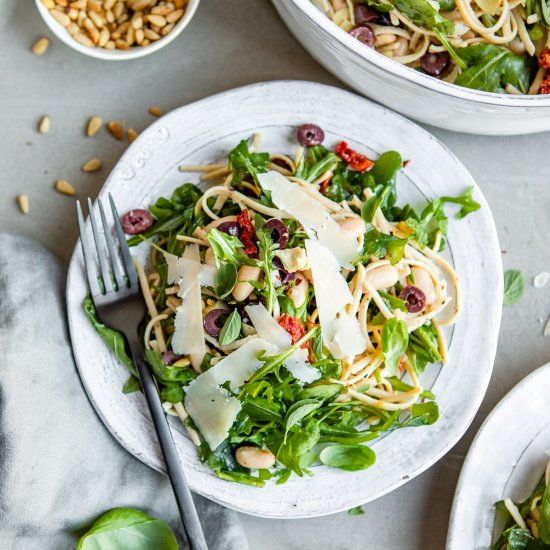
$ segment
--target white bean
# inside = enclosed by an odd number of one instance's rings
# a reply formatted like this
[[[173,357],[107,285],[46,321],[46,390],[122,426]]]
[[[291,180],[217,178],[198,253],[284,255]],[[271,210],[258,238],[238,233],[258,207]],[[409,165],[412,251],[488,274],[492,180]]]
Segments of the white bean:
[[[399,271],[392,265],[386,264],[366,272],[365,277],[366,281],[376,290],[381,290],[389,288],[395,285],[399,278]]]
[[[302,272],[298,272],[296,278],[296,283],[289,288],[287,295],[292,300],[297,308],[301,307],[305,302],[307,298],[309,287],[309,282],[305,277]]]
[[[377,48],[394,43],[397,39],[396,35],[388,33],[384,33],[377,36],[374,44],[375,48]]]
[[[413,285],[420,289],[424,293],[426,297],[426,303],[429,304],[433,303],[436,297],[435,289],[433,281],[429,273],[424,269],[416,267],[412,267],[412,273],[414,277],[414,281]]]
[[[340,227],[346,231],[351,233],[359,239],[364,235],[365,231],[365,224],[363,220],[358,215],[353,217],[349,217],[342,219],[337,222]]]
[[[269,450],[264,450],[257,447],[247,446],[241,446],[236,450],[235,457],[237,462],[243,467],[253,469],[266,469],[270,468],[275,464],[276,458]]]
[[[261,271],[260,267],[244,265],[240,267],[238,274],[238,282],[235,286],[232,292],[233,297],[238,301],[242,301],[248,297],[255,288],[247,281],[253,280],[254,281],[258,281],[260,277]]]

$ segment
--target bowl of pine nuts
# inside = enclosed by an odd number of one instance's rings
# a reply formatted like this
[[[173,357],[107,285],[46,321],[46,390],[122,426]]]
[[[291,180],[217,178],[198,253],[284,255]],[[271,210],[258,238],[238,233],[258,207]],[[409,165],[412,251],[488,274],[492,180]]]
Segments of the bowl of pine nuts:
[[[201,0],[35,0],[38,9],[45,22],[53,33],[67,45],[85,55],[106,60],[125,60],[138,58],[157,51],[175,39],[191,20]]]

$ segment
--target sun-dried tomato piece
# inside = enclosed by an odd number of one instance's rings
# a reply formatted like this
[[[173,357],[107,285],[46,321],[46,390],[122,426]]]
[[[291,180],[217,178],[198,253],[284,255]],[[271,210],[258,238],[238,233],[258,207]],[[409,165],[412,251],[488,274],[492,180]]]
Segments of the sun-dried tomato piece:
[[[300,340],[306,333],[306,331],[302,322],[300,319],[292,317],[285,313],[279,318],[279,325],[290,334],[291,338],[293,344]],[[302,348],[309,348],[310,344],[310,340],[301,345]]]
[[[550,94],[550,75],[547,75],[542,82],[539,88],[538,93],[541,94]]]
[[[330,184],[332,179],[332,175],[321,182],[319,192],[324,195],[327,188]]]
[[[538,59],[538,63],[540,67],[546,69],[550,69],[550,49],[546,48],[544,49],[543,49],[539,55]]]
[[[253,224],[252,223],[249,218],[248,212],[245,208],[237,217],[237,221],[241,228],[241,232],[239,238],[243,244],[245,253],[250,256],[257,254],[258,250],[254,242],[256,240],[256,236]]]
[[[342,141],[337,144],[335,151],[337,156],[346,162],[351,169],[360,172],[368,171],[374,164],[369,158],[351,149],[346,142]]]

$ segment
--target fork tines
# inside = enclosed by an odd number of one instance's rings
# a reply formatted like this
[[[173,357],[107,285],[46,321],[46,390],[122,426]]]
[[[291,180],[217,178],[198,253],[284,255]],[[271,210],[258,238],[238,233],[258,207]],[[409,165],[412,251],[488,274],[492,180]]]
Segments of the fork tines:
[[[101,200],[97,200],[103,231],[103,239],[101,235],[94,214],[92,201],[88,198],[89,214],[96,254],[94,255],[87,235],[85,223],[80,201],[76,202],[81,244],[82,246],[85,268],[91,293],[93,297],[124,289],[129,286],[134,287],[138,281],[137,275],[112,196],[108,194],[111,207],[116,237],[112,236]],[[115,249],[121,250],[119,255]],[[107,249],[105,253],[105,244]]]

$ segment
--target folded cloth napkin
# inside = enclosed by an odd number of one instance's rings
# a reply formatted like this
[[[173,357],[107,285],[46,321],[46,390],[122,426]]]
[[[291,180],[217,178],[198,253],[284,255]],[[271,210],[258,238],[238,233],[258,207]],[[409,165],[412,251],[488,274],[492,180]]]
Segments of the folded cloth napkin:
[[[0,235],[0,549],[5,550],[62,550],[75,548],[78,531],[88,526],[101,514],[114,507],[133,507],[168,522],[178,537],[181,550],[185,548],[176,504],[168,479],[144,465],[125,451],[106,430],[88,402],[74,365],[65,320],[63,271],[57,260],[36,242],[17,236]],[[195,500],[211,550],[246,550],[248,546],[236,514],[195,494]]]

